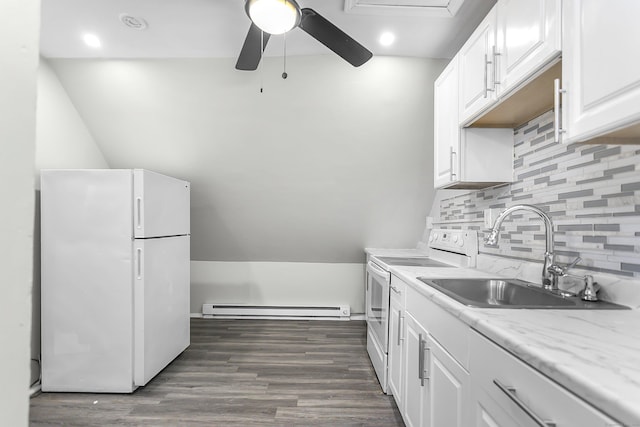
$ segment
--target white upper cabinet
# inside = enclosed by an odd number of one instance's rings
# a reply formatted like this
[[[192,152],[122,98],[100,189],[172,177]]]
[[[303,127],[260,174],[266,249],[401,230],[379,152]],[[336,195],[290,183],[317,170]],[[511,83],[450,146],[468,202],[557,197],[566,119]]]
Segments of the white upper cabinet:
[[[640,58],[637,53],[640,47],[640,26],[637,21],[640,14],[640,1],[629,0],[604,1],[600,0],[563,0],[563,33],[564,39],[562,81],[563,89],[563,142],[568,143],[584,141],[625,128],[630,132],[611,135],[621,137],[638,136],[639,125],[629,129],[630,125],[640,122]]]
[[[460,122],[463,126],[472,125],[479,117],[511,96],[524,84],[537,77],[560,58],[562,47],[561,16],[562,0],[499,0],[493,8],[459,51],[460,72],[459,76],[460,86],[459,102]],[[550,104],[553,87],[549,88]],[[537,112],[538,107],[531,107]]]
[[[458,92],[459,88],[458,57],[456,55],[443,71],[434,84],[434,187],[463,189],[474,188],[484,188],[513,181],[513,129],[461,129],[458,118]]]
[[[434,83],[434,188],[441,188],[453,182],[455,178],[454,164],[455,156],[459,152],[460,130],[458,118],[458,56],[455,56]]]
[[[499,0],[497,7],[497,23],[496,54],[493,59],[497,73],[495,80],[498,98],[520,84],[551,61],[560,56],[562,47],[561,30],[561,0]]]
[[[460,70],[460,119],[463,123],[483,110],[496,101],[495,82],[494,53],[496,53],[496,44],[497,6],[494,6],[463,46],[459,52]]]

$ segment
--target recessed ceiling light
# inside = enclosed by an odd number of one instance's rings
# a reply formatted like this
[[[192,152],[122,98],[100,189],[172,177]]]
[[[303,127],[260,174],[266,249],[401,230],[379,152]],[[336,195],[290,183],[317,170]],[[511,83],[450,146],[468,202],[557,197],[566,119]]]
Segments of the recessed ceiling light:
[[[379,43],[383,46],[389,46],[393,44],[395,40],[395,35],[390,32],[386,32],[381,35],[379,39]]]
[[[83,35],[83,40],[87,46],[94,48],[100,48],[101,46],[101,42],[99,38],[94,34],[93,34],[88,33]]]

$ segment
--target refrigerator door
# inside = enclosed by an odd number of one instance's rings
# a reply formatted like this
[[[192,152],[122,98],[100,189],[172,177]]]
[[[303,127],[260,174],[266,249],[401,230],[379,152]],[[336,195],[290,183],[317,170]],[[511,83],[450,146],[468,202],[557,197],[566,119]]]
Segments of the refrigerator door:
[[[134,385],[143,386],[184,350],[190,344],[190,315],[189,298],[190,292],[189,235],[154,239],[136,239],[133,246],[134,261]]]
[[[184,235],[190,234],[190,183],[185,181],[142,169],[133,169],[134,181],[134,238],[145,238]]]

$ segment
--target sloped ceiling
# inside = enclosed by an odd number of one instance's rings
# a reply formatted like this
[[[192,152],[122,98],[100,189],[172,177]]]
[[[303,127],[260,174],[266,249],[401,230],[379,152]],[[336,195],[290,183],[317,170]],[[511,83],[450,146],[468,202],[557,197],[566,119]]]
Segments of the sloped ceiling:
[[[412,247],[419,240],[432,199],[432,83],[447,61],[411,58],[376,58],[356,70],[334,55],[291,57],[287,65],[290,78],[281,80],[282,61],[268,58],[261,73],[241,73],[233,70],[234,59],[146,60],[50,60],[52,66],[112,168],[146,168],[192,181],[192,260],[245,261],[362,262],[365,246]]]

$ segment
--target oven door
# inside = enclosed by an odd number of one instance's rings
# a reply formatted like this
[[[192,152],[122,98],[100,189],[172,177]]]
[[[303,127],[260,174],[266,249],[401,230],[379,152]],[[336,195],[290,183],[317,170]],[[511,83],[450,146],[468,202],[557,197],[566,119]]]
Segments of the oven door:
[[[390,297],[389,293],[390,285],[390,273],[384,270],[374,263],[370,261],[367,265],[367,280],[366,299],[367,323],[379,345],[383,352],[387,354],[388,348],[388,329],[389,307]]]

